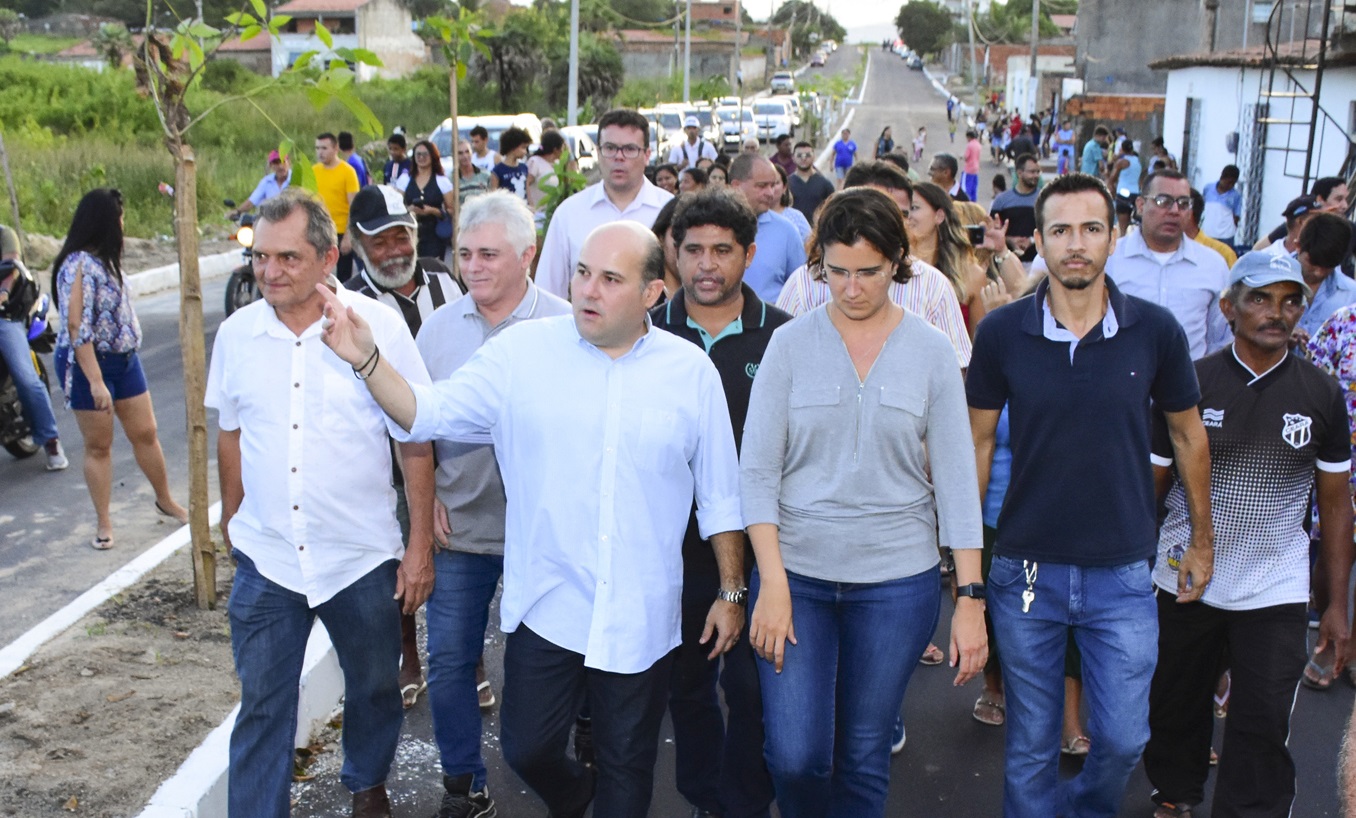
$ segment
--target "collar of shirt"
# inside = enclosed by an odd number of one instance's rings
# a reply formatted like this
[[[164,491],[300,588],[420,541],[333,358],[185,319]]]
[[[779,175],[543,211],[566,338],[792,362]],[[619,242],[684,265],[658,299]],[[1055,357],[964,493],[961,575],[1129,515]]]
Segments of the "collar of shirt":
[[[751,329],[762,329],[766,322],[767,306],[747,283],[741,283],[741,291],[744,300],[741,314],[737,320],[742,331],[744,327]],[[667,326],[678,326],[699,327],[690,318],[686,308],[685,291],[680,288],[670,300],[665,303],[663,323]],[[732,333],[722,333],[716,340]]]
[[[1278,372],[1293,356],[1289,354],[1283,355],[1277,363],[1260,373],[1254,372],[1251,367],[1241,360],[1237,352],[1236,341],[1230,347],[1230,357],[1240,370],[1239,374],[1247,380],[1247,386],[1253,386],[1274,373]]]
[[[472,297],[468,294],[454,302],[455,307],[461,315],[484,323],[489,330],[496,330],[513,322],[529,319],[533,317],[540,299],[540,291],[530,279],[527,282],[527,288],[523,297],[508,317],[495,326],[489,326],[488,322],[480,312],[478,305]]]
[[[1032,299],[1030,310],[1023,316],[1022,327],[1029,334],[1041,336],[1055,342],[1069,342],[1070,363],[1081,340],[1057,322],[1049,309],[1048,294],[1048,279],[1040,282]],[[1109,339],[1115,336],[1122,327],[1131,325],[1137,318],[1133,307],[1108,277],[1105,281],[1107,292],[1107,311],[1101,323],[1100,339]],[[1089,341],[1096,339],[1089,337]]]
[[[662,189],[652,183],[648,179],[644,179],[640,189],[630,203],[623,209],[618,209],[607,194],[604,183],[600,182],[585,189],[582,193],[591,196],[587,201],[589,209],[602,207],[609,208],[617,214],[618,218],[625,217],[628,213],[646,206],[651,206],[657,209],[663,207],[672,196]]]
[[[569,321],[569,332],[579,346],[584,349],[590,354],[617,361],[642,357],[646,354],[646,350],[653,343],[651,339],[658,330],[654,326],[648,312],[643,315],[644,323],[644,332],[627,352],[615,359],[579,334],[577,324],[574,320]]]
[[[1148,246],[1143,237],[1142,231],[1136,231],[1120,240],[1126,244],[1125,257],[1141,257],[1159,263],[1153,252]],[[1196,266],[1196,261],[1186,248],[1192,242],[1183,234],[1171,256],[1165,266],[1183,261]]]
[[[290,329],[278,318],[275,310],[271,307],[267,307],[258,311],[252,329],[255,336],[266,335],[287,340],[305,340],[320,334],[322,327],[322,321],[318,319],[299,334],[295,333]],[[336,292],[343,298],[344,288],[340,287]]]

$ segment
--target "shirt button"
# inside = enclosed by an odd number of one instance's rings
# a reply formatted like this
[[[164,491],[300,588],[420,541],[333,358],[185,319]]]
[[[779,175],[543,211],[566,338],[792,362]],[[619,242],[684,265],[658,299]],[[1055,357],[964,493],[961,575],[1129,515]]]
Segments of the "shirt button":
[[[609,536],[605,534],[601,536],[601,540],[603,541],[607,541]]]
[[[305,549],[304,544],[303,546],[299,546],[298,550],[300,551],[304,551]]]
[[[292,427],[293,430],[295,430],[299,428],[297,424],[293,424]]]
[[[298,383],[294,383],[294,387],[297,388],[301,387],[300,386],[299,381]]]
[[[298,505],[293,505],[291,509],[295,511],[300,509]]]
[[[292,467],[291,470],[292,473],[296,473],[297,472],[297,468],[296,467]]]
[[[301,345],[302,345],[300,341],[295,342],[295,344],[296,347],[301,347]]]

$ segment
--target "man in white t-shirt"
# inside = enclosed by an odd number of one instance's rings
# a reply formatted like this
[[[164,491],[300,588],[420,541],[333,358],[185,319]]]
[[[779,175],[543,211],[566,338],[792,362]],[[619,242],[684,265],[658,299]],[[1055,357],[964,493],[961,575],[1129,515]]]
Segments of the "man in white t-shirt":
[[[673,148],[669,153],[668,162],[677,166],[679,170],[689,167],[695,167],[701,159],[706,158],[714,161],[717,157],[716,150],[711,143],[700,138],[701,126],[696,116],[687,116],[684,121],[684,131],[687,137],[685,142]]]

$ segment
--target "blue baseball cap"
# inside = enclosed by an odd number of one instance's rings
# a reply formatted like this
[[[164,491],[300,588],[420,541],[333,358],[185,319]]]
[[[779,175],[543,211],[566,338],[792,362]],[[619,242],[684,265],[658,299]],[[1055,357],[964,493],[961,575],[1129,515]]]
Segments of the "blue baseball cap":
[[[1288,254],[1277,254],[1268,250],[1249,252],[1240,257],[1230,272],[1230,285],[1242,283],[1251,288],[1259,288],[1281,282],[1290,282],[1299,283],[1306,298],[1311,297],[1312,291],[1304,280],[1299,262]]]

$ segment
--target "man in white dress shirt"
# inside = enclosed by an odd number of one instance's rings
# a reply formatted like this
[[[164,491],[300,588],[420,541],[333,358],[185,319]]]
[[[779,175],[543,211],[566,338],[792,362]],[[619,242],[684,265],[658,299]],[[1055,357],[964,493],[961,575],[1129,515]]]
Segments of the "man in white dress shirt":
[[[307,640],[316,617],[324,623],[339,656],[345,682],[342,782],[353,792],[354,818],[383,818],[391,814],[385,788],[404,716],[398,683],[401,612],[413,613],[432,589],[431,537],[405,551],[396,517],[396,497],[389,480],[370,478],[391,473],[391,453],[385,416],[351,367],[321,344],[322,309],[338,254],[335,226],[320,200],[291,189],[260,205],[253,249],[254,265],[263,300],[240,309],[221,325],[215,341],[204,402],[219,412],[218,456],[222,497],[221,530],[238,563],[229,605],[233,654],[241,685],[241,709],[231,736],[228,808],[231,818],[286,818],[289,814],[298,689]],[[385,361],[413,383],[430,383],[402,317],[389,307],[341,288],[327,296],[363,317],[381,343]]]
[[[743,547],[735,445],[721,379],[703,349],[651,325],[646,314],[662,292],[663,253],[652,233],[626,220],[595,229],[583,244],[573,281],[573,314],[519,323],[485,343],[460,369],[431,388],[409,383],[384,361],[366,319],[327,294],[325,342],[352,365],[377,359],[366,385],[388,414],[395,438],[493,441],[507,500],[501,622],[507,636],[501,737],[505,760],[559,818],[582,816],[592,800],[596,818],[633,818],[647,814],[674,650],[681,642],[682,542],[694,497],[700,534],[712,540],[722,577],[742,577]],[[744,621],[746,588],[722,587],[708,615],[705,637],[719,654],[733,646]],[[597,779],[592,773],[565,752],[570,729],[586,696],[591,706]]]
[[[648,229],[672,195],[648,181],[644,175],[649,137],[649,123],[643,116],[631,110],[615,109],[600,117],[598,146],[603,177],[601,183],[592,185],[566,199],[554,212],[542,244],[534,283],[545,291],[569,301],[569,289],[584,240],[599,225],[626,220],[636,222]]]

